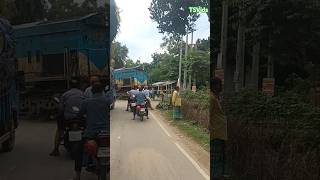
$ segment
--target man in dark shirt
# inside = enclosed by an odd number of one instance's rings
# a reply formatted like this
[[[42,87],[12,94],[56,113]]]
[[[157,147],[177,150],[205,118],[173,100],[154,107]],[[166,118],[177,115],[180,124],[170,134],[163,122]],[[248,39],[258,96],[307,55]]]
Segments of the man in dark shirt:
[[[76,112],[71,108],[74,107],[79,107],[80,109],[81,104],[84,99],[84,97],[83,93],[79,88],[79,84],[80,86],[79,80],[76,78],[74,76],[70,82],[70,85],[71,89],[66,92],[61,96],[59,104],[59,111],[60,115],[58,115],[57,122],[58,130],[57,128],[55,139],[53,152],[49,155],[54,156],[58,156],[59,154],[59,147],[60,143],[61,135],[63,135],[64,125],[65,121],[67,121],[76,117],[77,117],[77,112]]]
[[[99,82],[95,82],[92,86],[92,93],[93,93],[92,97],[85,99],[82,104],[79,112],[78,116],[82,116],[86,114],[86,128],[83,137],[83,141],[78,145],[75,157],[75,167],[76,175],[75,180],[80,180],[80,176],[82,167],[84,144],[86,140],[90,140],[95,139],[99,132],[103,130],[110,133],[110,120],[109,116],[111,100],[103,94],[103,85]]]

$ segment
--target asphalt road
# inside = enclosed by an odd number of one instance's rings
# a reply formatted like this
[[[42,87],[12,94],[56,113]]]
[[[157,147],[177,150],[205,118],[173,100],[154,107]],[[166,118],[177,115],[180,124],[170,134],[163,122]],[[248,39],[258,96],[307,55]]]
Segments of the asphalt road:
[[[160,115],[152,111],[149,119],[142,122],[138,120],[132,120],[132,114],[124,110],[126,105],[124,101],[118,101],[115,108],[111,113],[111,180],[208,180],[208,171],[202,167],[181,143],[175,140],[175,136],[168,125],[164,124]],[[52,157],[48,155],[52,149],[53,138],[56,126],[55,122],[50,121],[42,122],[36,120],[34,121],[21,121],[19,127],[16,132],[16,145],[13,151],[9,153],[0,153],[0,180],[70,180],[73,176],[73,162],[68,156],[63,147],[60,147],[61,155],[58,157]],[[84,170],[82,176],[82,180],[92,180],[97,179],[95,175],[88,173]]]
[[[16,144],[14,150],[9,153],[0,153],[0,180],[68,180],[72,178],[74,173],[73,170],[74,165],[73,162],[65,151],[64,147],[60,147],[61,153],[60,157],[53,157],[49,156],[50,151],[52,150],[54,133],[57,125],[51,121],[47,122],[31,121],[21,121],[20,125],[16,132]],[[97,179],[94,175],[83,171],[83,180],[93,180]]]
[[[126,111],[125,112],[126,102],[122,101],[118,101],[115,108],[111,113],[111,179],[118,180],[204,180],[208,179],[207,172],[197,163],[183,146],[176,142],[175,139],[174,134],[168,126],[162,121],[162,117],[157,113],[151,111],[150,117],[151,118],[142,122],[137,118],[137,120],[132,120],[132,114]]]

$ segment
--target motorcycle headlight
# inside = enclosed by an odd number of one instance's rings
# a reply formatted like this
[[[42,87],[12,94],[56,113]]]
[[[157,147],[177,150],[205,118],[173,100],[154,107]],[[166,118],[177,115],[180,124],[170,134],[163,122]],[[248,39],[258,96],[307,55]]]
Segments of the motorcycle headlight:
[[[0,34],[0,53],[1,55],[5,47],[5,38],[3,33],[1,31]]]

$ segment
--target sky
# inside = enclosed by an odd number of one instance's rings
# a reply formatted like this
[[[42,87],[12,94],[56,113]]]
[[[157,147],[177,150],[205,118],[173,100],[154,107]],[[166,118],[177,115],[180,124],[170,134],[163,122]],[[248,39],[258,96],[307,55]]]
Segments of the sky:
[[[150,17],[149,8],[151,0],[115,0],[118,7],[120,11],[120,16],[121,20],[120,25],[120,31],[117,36],[115,40],[127,46],[129,51],[128,56],[131,59],[135,61],[139,59],[141,62],[145,62],[149,63],[153,61],[151,55],[156,52],[163,52],[164,50],[160,48],[160,44],[163,42],[162,39],[164,35],[158,32],[157,23],[152,21]],[[210,25],[206,14],[202,14],[196,23],[196,30],[194,33],[194,42],[198,39],[208,38],[210,34]],[[189,43],[191,41],[189,38]]]

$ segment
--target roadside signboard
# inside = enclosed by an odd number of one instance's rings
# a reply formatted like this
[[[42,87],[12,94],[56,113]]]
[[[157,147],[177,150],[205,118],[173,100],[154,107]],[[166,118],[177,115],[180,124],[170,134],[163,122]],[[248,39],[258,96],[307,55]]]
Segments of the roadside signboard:
[[[196,92],[196,86],[194,84],[192,87],[192,91],[195,92]]]
[[[274,78],[264,78],[263,80],[263,84],[262,91],[271,96],[275,95],[274,94],[275,80]]]

